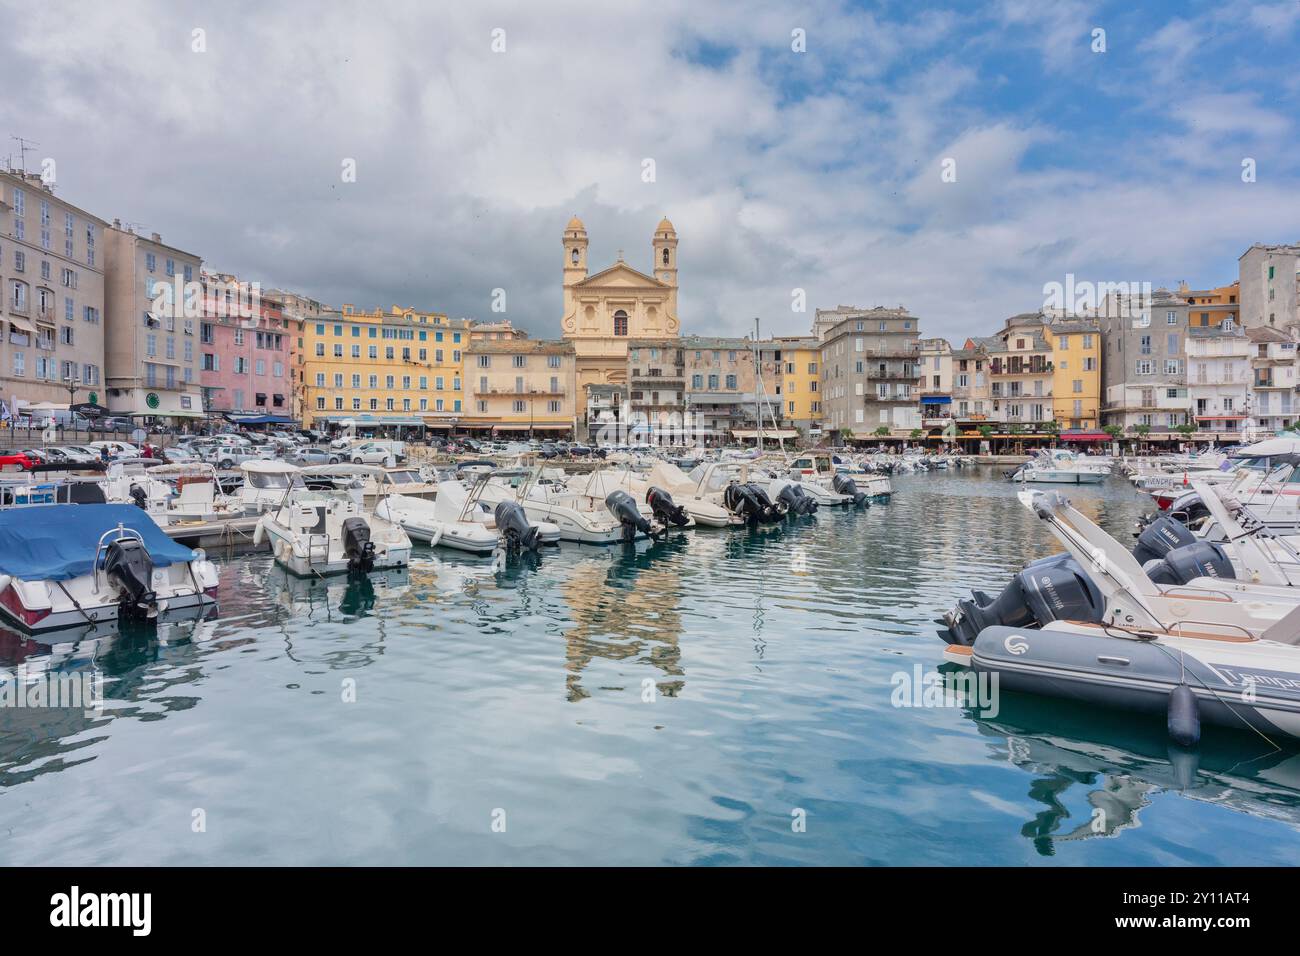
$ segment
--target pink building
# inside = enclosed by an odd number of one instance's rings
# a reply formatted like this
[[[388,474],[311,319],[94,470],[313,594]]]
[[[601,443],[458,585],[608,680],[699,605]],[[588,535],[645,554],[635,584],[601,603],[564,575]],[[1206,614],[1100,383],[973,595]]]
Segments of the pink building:
[[[204,272],[201,276],[203,288],[203,314],[200,330],[200,384],[203,390],[205,407],[209,412],[280,416],[293,420],[293,335],[279,305],[261,298],[260,289],[241,283],[232,275]]]

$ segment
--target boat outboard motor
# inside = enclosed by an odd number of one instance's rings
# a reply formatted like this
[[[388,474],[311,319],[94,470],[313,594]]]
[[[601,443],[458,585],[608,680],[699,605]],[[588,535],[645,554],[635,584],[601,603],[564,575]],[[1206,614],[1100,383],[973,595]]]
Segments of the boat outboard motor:
[[[733,483],[727,486],[723,494],[724,504],[728,510],[741,517],[749,524],[753,525],[758,523],[761,519],[762,513],[762,506],[753,493],[751,484]]]
[[[523,549],[534,551],[540,546],[540,533],[538,528],[530,523],[522,506],[514,501],[502,501],[497,504],[493,513],[495,525],[504,536],[507,550],[513,553]]]
[[[1137,543],[1132,550],[1133,557],[1140,563],[1164,558],[1170,551],[1196,542],[1197,538],[1187,526],[1170,515],[1160,515],[1144,527],[1138,536]]]
[[[1189,544],[1169,550],[1162,558],[1146,562],[1142,568],[1154,583],[1166,585],[1184,585],[1199,577],[1234,579],[1235,573],[1232,563],[1221,544],[1199,541]]]
[[[818,507],[817,502],[804,492],[801,486],[792,482],[787,482],[781,488],[777,495],[777,501],[786,505],[788,514],[801,515],[814,514]]]
[[[673,525],[680,527],[687,525],[691,519],[683,506],[677,506],[668,492],[658,487],[652,486],[647,489],[646,500],[656,518],[666,526]]]
[[[139,484],[132,484],[129,491],[129,495],[136,506],[143,510],[147,510],[148,504],[148,496],[145,490]]]
[[[949,629],[942,635],[950,643],[970,645],[986,627],[997,625],[1012,627],[1038,627],[1056,620],[1095,622],[1102,620],[1105,610],[1104,599],[1099,590],[1077,562],[1067,553],[1029,563],[1011,582],[995,600],[980,591],[972,591],[973,598],[959,601],[955,610],[944,616]]]
[[[348,560],[348,572],[353,572],[367,573],[373,569],[375,554],[375,544],[370,540],[371,530],[367,522],[361,517],[344,518],[342,525],[342,541],[344,553]]]
[[[623,540],[628,542],[633,541],[637,532],[652,536],[653,532],[650,524],[640,512],[635,501],[627,491],[615,490],[606,497],[605,504],[607,508],[621,523],[623,530]]]
[[[152,591],[153,562],[143,542],[137,538],[123,537],[109,543],[106,547],[103,562],[103,569],[109,582],[119,589],[119,618],[139,621],[155,619],[158,611],[156,592]]]
[[[837,473],[832,478],[832,488],[838,494],[850,496],[854,505],[860,507],[869,504],[869,495],[858,490],[856,483],[851,477]]]

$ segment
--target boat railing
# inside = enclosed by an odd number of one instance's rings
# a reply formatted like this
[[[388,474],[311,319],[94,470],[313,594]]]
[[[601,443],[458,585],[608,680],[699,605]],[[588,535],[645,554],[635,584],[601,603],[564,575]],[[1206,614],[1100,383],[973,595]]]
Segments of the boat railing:
[[[143,547],[145,543],[143,537],[138,530],[125,527],[121,522],[116,527],[103,533],[98,541],[92,565],[92,593],[99,594],[100,556],[106,547],[106,540],[111,535],[116,535],[113,541],[128,539],[138,540]]]

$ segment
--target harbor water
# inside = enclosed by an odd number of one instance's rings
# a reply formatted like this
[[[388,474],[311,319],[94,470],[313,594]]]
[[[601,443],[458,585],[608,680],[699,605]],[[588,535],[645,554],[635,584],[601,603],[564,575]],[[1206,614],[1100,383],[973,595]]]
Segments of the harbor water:
[[[223,560],[218,617],[105,639],[61,633],[53,646],[0,631],[0,662],[11,675],[46,670],[89,672],[102,677],[103,709],[0,707],[0,860],[9,865],[162,864],[795,864],[1064,865],[1293,864],[1300,861],[1300,757],[1252,733],[1208,728],[1197,752],[1171,750],[1163,720],[1001,692],[991,708],[919,690],[944,665],[935,620],[974,586],[996,594],[1024,562],[1061,550],[993,467],[894,477],[894,501],[862,511],[832,511],[758,531],[701,530],[609,549],[566,544],[494,571],[488,562],[417,546],[410,571],[356,582],[292,580],[262,554]],[[1061,490],[1121,541],[1149,504],[1121,478]]]

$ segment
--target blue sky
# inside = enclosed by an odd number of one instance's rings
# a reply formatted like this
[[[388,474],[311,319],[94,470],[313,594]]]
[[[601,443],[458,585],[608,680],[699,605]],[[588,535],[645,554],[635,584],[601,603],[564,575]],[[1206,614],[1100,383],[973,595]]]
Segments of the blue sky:
[[[1106,3],[1005,0],[985,4],[657,2],[439,5],[411,2],[258,5],[137,2],[107,8],[0,1],[11,27],[0,39],[0,119],[58,161],[58,192],[104,217],[131,220],[204,257],[210,267],[311,294],[333,304],[409,304],[488,319],[494,288],[508,291],[506,316],[539,336],[558,333],[561,229],[574,212],[588,224],[593,270],[624,254],[631,264],[649,269],[650,232],[665,213],[680,232],[681,321],[689,332],[744,335],[759,315],[767,332],[806,332],[815,306],[905,304],[921,317],[923,331],[958,338],[992,331],[1007,315],[1039,306],[1045,282],[1078,279],[1204,285],[1235,279],[1237,255],[1251,242],[1300,241],[1300,2]],[[809,313],[792,312],[793,289],[806,290]],[[341,161],[356,160],[357,182],[340,181]],[[1105,29],[1105,53],[1091,51],[1093,29]],[[1241,182],[1244,158],[1255,160],[1256,182]],[[794,29],[805,31],[806,53],[790,49]],[[955,161],[956,182],[941,181],[944,160]]]

